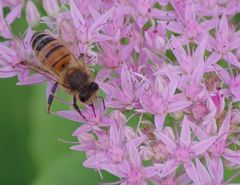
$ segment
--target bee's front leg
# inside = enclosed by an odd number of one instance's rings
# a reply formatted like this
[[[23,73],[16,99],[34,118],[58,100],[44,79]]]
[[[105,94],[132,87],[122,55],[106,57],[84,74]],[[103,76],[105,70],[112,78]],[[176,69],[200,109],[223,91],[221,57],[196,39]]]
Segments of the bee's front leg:
[[[73,106],[76,111],[80,114],[81,117],[82,115],[82,118],[86,119],[86,118],[82,113],[78,105],[77,104],[77,99],[75,95],[73,97]]]

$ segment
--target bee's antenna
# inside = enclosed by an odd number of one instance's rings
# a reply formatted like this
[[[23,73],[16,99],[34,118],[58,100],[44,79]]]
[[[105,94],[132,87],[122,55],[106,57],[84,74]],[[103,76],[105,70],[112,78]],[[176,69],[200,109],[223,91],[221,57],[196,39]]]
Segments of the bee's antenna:
[[[95,117],[96,117],[96,114],[94,104],[93,103],[89,105],[91,106]]]

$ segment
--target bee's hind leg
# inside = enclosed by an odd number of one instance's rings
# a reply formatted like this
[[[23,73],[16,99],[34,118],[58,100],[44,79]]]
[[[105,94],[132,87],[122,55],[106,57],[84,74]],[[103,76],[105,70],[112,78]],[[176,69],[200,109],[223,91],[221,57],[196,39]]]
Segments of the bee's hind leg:
[[[56,82],[53,86],[50,93],[48,97],[48,108],[47,112],[50,113],[51,106],[53,102],[55,92],[56,92],[58,86],[58,82]]]

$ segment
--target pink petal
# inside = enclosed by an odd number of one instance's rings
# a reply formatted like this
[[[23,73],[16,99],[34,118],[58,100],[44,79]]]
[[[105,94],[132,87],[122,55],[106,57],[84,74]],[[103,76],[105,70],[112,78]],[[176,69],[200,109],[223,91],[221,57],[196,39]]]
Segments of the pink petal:
[[[181,21],[183,21],[185,14],[185,12],[186,2],[184,1],[170,0],[171,4],[172,5],[174,9],[177,14],[177,17],[180,18]]]
[[[110,126],[109,136],[111,145],[119,145],[121,142],[121,136],[120,129],[118,129],[116,123],[112,123],[111,128]]]
[[[110,17],[111,17],[113,9],[108,10],[105,14],[104,14],[97,18],[97,20],[93,23],[89,29],[90,34],[92,32],[97,32],[100,28],[101,30],[101,27],[105,25]]]
[[[95,42],[102,42],[106,41],[113,40],[113,37],[103,34],[95,34],[94,36]]]
[[[129,174],[131,169],[130,168],[128,161],[125,160],[120,163],[115,165],[116,164],[106,163],[101,165],[101,168],[109,172],[114,175],[119,177],[126,178],[128,174]]]
[[[232,52],[228,52],[226,56],[224,56],[225,61],[226,60],[233,65],[237,67],[240,67],[240,63],[237,58]]]
[[[127,59],[128,61],[129,55],[130,57],[133,50],[135,45],[133,43],[129,43],[129,44],[120,50],[120,57],[121,61],[126,61]]]
[[[227,160],[235,164],[236,164],[240,165],[240,151],[236,152],[237,151],[233,151],[229,149],[225,149],[223,157]]]
[[[191,135],[190,128],[188,122],[189,122],[185,114],[183,121],[182,122],[182,126],[180,138],[180,144],[182,144],[182,143],[186,145],[187,146],[189,146],[191,142]]]
[[[213,163],[214,163],[213,159],[211,158],[210,157],[207,153],[205,156],[207,167],[208,170],[210,174],[213,179],[218,178],[214,176],[216,176],[215,172],[216,173],[215,169],[216,170],[214,167],[215,167]]]
[[[196,12],[193,2],[191,0],[187,0],[189,1],[186,1],[184,19],[185,17],[185,21],[195,21],[196,17],[195,12]]]
[[[137,145],[136,147],[135,142],[131,141],[128,143],[127,144],[127,148],[131,164],[132,164],[134,168],[139,169],[141,168],[141,160],[140,155],[137,149]]]
[[[148,167],[144,167],[144,177],[149,178],[155,176],[159,170],[159,168],[155,166],[152,166]]]
[[[167,26],[168,29],[176,33],[183,34],[184,30],[184,27],[182,26],[183,25],[178,22],[170,22]]]
[[[30,76],[29,76],[22,81],[18,82],[17,85],[31,85],[41,83],[45,81],[46,79],[46,77],[40,74],[36,73],[37,74],[34,74]]]
[[[199,181],[198,173],[194,164],[192,163],[194,162],[189,162],[191,163],[185,163],[184,166],[185,170],[189,177],[189,178],[193,180],[195,184],[200,184],[200,179]]]
[[[171,72],[167,71],[166,73],[168,77],[171,81],[169,85],[169,89],[165,91],[169,91],[165,93],[169,95],[166,95],[170,98],[173,97],[176,91],[176,90],[178,87],[179,82],[180,78],[178,75],[174,74]]]
[[[192,77],[192,81],[196,83],[194,84],[199,84],[203,78],[204,72],[204,63],[202,59],[200,59],[201,61],[200,60],[193,72]]]
[[[13,69],[11,66],[7,66],[5,67],[1,67],[0,70],[0,78],[7,78],[15,76],[18,74],[15,70],[14,72]]]
[[[214,176],[217,182],[219,182],[219,183],[223,181],[224,177],[224,170],[222,158],[214,158],[213,161],[213,165],[215,170],[214,170],[216,175]]]
[[[182,46],[175,36],[172,36],[172,40],[171,45],[172,50],[178,62],[181,66],[188,65],[185,62],[185,60],[187,57],[186,53]]]
[[[173,142],[170,138],[165,135],[161,133],[157,133],[159,134],[157,135],[160,140],[166,145],[167,149],[172,155],[175,154],[176,150],[176,146],[177,147],[175,143],[176,142]]]
[[[178,102],[169,103],[168,106],[168,112],[170,113],[180,111],[187,107],[191,105],[192,103],[188,101],[176,101]]]
[[[72,135],[74,136],[78,136],[82,134],[83,133],[84,133],[88,132],[92,130],[92,126],[85,124],[81,126],[76,130],[74,131]]]
[[[230,85],[232,80],[230,75],[227,70],[220,67],[217,67],[216,65],[216,72],[218,72],[220,77],[223,81],[229,85]]]
[[[218,133],[218,136],[224,141],[225,141],[228,135],[229,130],[230,126],[231,115],[231,111],[229,110],[224,120]]]
[[[80,27],[82,23],[84,26],[85,24],[86,23],[84,18],[79,10],[73,0],[71,0],[70,3],[71,13],[74,23],[76,26],[76,27]]]
[[[75,145],[71,147],[70,148],[70,149],[78,151],[86,152],[87,151],[92,151],[90,150],[94,151],[96,148],[95,144],[93,143],[89,143],[85,144],[83,143],[79,145]]]
[[[221,55],[216,52],[214,52],[207,58],[206,65],[204,66],[209,66],[216,63],[221,59]]]
[[[225,14],[221,17],[223,18],[220,20],[219,29],[219,33],[221,36],[219,37],[226,38],[227,38],[229,33],[229,27],[227,17]]]
[[[101,164],[108,163],[109,163],[109,160],[105,152],[101,152],[97,153],[98,154],[92,156],[86,160],[84,161],[83,166],[89,168],[93,168],[100,169],[101,165]]]
[[[236,48],[240,48],[240,39],[239,35],[237,36],[235,36],[234,39],[231,40],[230,45],[231,50],[238,49]]]
[[[207,136],[206,132],[203,131],[200,127],[193,123],[189,123],[190,126],[194,133],[198,138],[198,139],[202,140],[207,139],[208,135]]]
[[[218,137],[211,137],[211,138],[201,141],[195,144],[191,147],[193,152],[194,152],[195,156],[201,155],[208,150],[209,147],[214,143],[217,138]]]
[[[216,19],[211,19],[209,20],[204,20],[204,21],[200,23],[201,27],[208,31],[209,30],[214,29],[216,27],[218,23]]]
[[[196,60],[203,60],[204,59],[204,55],[206,48],[208,40],[208,37],[206,36],[204,36],[202,41],[197,48],[195,52],[194,56]]]
[[[69,119],[76,122],[83,122],[85,121],[78,112],[74,110],[74,111],[69,110],[67,111],[61,111],[57,112],[57,116],[58,115],[67,119]]]
[[[163,167],[161,171],[160,172],[159,176],[162,178],[170,174],[175,171],[178,165],[175,159],[169,159],[171,160],[167,160],[167,162],[165,162]]]
[[[166,114],[156,114],[154,117],[154,121],[157,131],[160,132],[162,131],[165,119]]]
[[[22,6],[22,4],[20,4],[18,5],[12,9],[10,13],[8,14],[6,18],[5,18],[8,24],[11,24],[15,19],[16,21],[16,18],[21,16]]]
[[[196,164],[199,178],[200,178],[202,184],[206,184],[212,182],[211,178],[208,172],[204,166],[200,161],[199,159],[196,159]]]
[[[105,92],[110,96],[115,97],[113,98],[118,99],[119,97],[119,93],[120,89],[117,89],[111,85],[107,84],[109,83],[104,83],[100,81],[97,81],[97,82],[101,89]]]
[[[7,61],[8,62],[13,64],[17,62],[18,61],[12,61],[12,57],[16,56],[16,52],[3,44],[0,44],[0,53],[2,57],[4,57]]]
[[[89,6],[88,8],[94,20],[97,20],[101,15],[99,12],[90,5]]]
[[[133,92],[133,87],[132,82],[131,75],[128,69],[126,64],[124,64],[122,65],[121,76],[121,84],[123,92],[128,96],[128,95],[131,96],[132,96]]]

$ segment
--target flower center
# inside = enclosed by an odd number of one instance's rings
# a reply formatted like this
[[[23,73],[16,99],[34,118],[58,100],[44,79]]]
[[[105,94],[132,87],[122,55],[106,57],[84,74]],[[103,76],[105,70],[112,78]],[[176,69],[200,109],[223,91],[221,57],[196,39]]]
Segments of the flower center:
[[[217,157],[221,155],[224,151],[225,147],[225,142],[221,140],[218,140],[214,142],[212,146],[211,146],[209,150],[213,156]]]
[[[185,162],[190,161],[188,160],[192,158],[192,153],[190,149],[188,148],[181,148],[179,149],[178,149],[176,153],[176,157],[177,161],[182,162],[182,163]]]
[[[112,146],[108,151],[108,153],[112,159],[112,161],[116,163],[121,162],[124,156],[124,152],[122,148],[116,146]]]
[[[197,37],[199,35],[200,31],[198,24],[197,25],[196,21],[192,20],[188,20],[190,21],[187,21],[186,29],[186,33],[188,38],[193,39]]]
[[[161,161],[166,159],[167,157],[168,152],[167,151],[166,146],[160,143],[155,145],[152,147],[152,149],[154,153],[154,159],[158,161]]]
[[[194,103],[192,110],[193,115],[194,119],[196,119],[198,121],[202,120],[207,114],[208,112],[208,108],[207,110],[206,104],[202,103],[203,102],[199,102],[195,104]]]
[[[137,184],[142,181],[143,176],[140,170],[136,169],[132,169],[128,177],[128,182],[132,184]]]
[[[216,46],[218,51],[222,54],[224,55],[227,54],[228,50],[229,52],[229,41],[226,39],[223,40],[216,44],[218,45]]]

